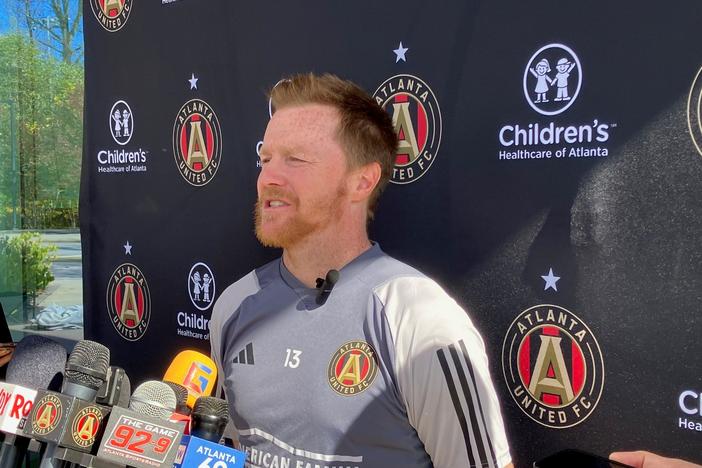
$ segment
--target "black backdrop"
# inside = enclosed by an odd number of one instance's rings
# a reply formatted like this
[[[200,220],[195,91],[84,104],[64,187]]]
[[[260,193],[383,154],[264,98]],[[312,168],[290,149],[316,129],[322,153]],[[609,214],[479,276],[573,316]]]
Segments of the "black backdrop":
[[[185,347],[209,350],[205,320],[209,318],[212,300],[230,283],[279,253],[261,248],[253,237],[251,215],[258,171],[256,148],[270,116],[265,91],[286,75],[303,71],[331,72],[356,81],[387,106],[407,99],[415,137],[430,152],[432,165],[388,188],[370,234],[386,251],[435,277],[465,307],[484,334],[515,460],[519,466],[564,447],[578,447],[605,454],[616,448],[646,448],[702,461],[702,355],[700,307],[702,300],[702,156],[695,147],[701,140],[698,70],[702,64],[702,10],[696,2],[478,2],[247,2],[204,0],[150,1],[124,0],[104,19],[102,0],[85,2],[85,137],[81,200],[86,336],[110,346],[113,362],[124,367],[135,381],[160,376],[177,351]],[[540,377],[572,387],[575,397],[529,397],[515,389],[535,376],[540,348],[566,359]],[[208,163],[208,181],[191,183],[181,172],[189,142],[200,128]],[[558,60],[565,58],[568,77],[560,77],[571,99],[558,101]],[[547,80],[532,73],[542,58],[548,62]],[[544,322],[529,323],[524,314],[536,306]],[[546,83],[548,104],[535,102],[540,82]],[[526,131],[514,145],[515,135],[531,127],[540,138],[530,145]],[[410,81],[425,83],[427,95],[407,91]],[[522,158],[525,151],[551,151],[551,158]],[[557,322],[558,312],[577,322]],[[191,278],[198,272],[199,299]],[[204,273],[215,279],[205,289]],[[574,414],[576,404],[591,408]],[[200,104],[200,117],[188,114]],[[547,413],[527,414],[535,406]],[[389,79],[385,95],[378,87]]]

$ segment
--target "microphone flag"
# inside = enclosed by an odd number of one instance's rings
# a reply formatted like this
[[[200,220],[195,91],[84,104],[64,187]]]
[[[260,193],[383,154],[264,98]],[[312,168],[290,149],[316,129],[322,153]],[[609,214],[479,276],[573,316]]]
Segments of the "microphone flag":
[[[200,352],[191,350],[186,350],[181,352],[174,358],[166,372],[163,379],[165,381],[174,382],[184,386],[188,391],[188,397],[187,404],[191,409],[194,405],[196,400],[201,396],[207,396],[212,393],[217,376],[217,372],[215,364],[208,356]]]
[[[232,468],[243,468],[247,456],[244,452],[203,439],[190,435],[192,436],[184,436],[174,468],[197,468],[201,467]]]

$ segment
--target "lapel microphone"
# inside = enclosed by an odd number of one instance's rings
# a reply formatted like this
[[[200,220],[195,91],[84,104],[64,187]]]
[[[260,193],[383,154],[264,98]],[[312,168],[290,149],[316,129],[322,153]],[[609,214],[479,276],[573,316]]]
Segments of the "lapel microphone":
[[[316,282],[316,286],[319,291],[316,298],[316,304],[321,306],[325,303],[331,292],[334,286],[337,282],[340,276],[337,270],[332,269],[327,272],[325,279],[317,278]]]

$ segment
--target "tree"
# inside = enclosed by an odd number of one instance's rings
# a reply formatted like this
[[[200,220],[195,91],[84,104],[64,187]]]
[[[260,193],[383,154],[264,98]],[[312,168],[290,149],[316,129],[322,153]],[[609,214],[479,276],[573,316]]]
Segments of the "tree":
[[[55,218],[55,210],[68,207],[76,213],[72,218],[75,226],[77,211],[82,144],[83,74],[82,64],[70,64],[52,57],[45,57],[28,37],[18,34],[0,35],[0,103],[11,103],[15,110],[17,135],[20,206],[23,228],[64,227],[50,225]],[[0,106],[0,148],[4,154],[10,154],[10,105]],[[11,169],[11,157],[0,158],[0,192],[11,193],[16,175]]]
[[[77,40],[82,36],[81,26],[82,20],[83,0],[49,0],[48,5],[45,0],[17,0],[17,16],[23,18],[23,24],[26,29],[27,36],[32,43],[37,42],[58,55],[65,64],[77,63],[82,60],[82,47]]]

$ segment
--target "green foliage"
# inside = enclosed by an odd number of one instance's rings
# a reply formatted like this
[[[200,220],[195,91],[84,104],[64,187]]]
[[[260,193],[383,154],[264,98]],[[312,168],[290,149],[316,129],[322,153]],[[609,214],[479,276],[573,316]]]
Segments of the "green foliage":
[[[0,199],[0,229],[16,228],[33,229],[58,228],[76,225],[81,163],[82,156],[83,82],[83,65],[79,63],[68,63],[41,52],[36,43],[20,33],[0,34],[0,193],[5,194]],[[21,226],[11,226],[13,203],[20,212]],[[43,207],[55,212],[43,213],[37,209]]]
[[[43,245],[40,234],[36,232],[24,232],[18,235],[10,237],[6,236],[0,237],[0,260],[3,264],[2,273],[0,277],[0,292],[21,292],[16,290],[20,286],[22,294],[30,296],[34,300],[38,294],[46,288],[54,278],[50,267],[55,258],[55,252],[58,248],[54,245]]]
[[[25,216],[32,221],[34,226],[41,228],[51,228],[55,229],[78,228],[78,205],[77,200],[63,200],[57,201],[49,199],[47,200],[38,200],[30,202],[26,202],[25,209]]]

